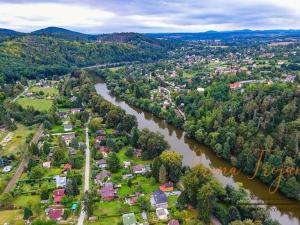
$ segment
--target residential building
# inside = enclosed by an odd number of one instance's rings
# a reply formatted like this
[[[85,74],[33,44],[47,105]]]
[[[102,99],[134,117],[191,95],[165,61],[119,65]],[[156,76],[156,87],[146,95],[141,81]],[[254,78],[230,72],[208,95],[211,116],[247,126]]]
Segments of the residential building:
[[[160,190],[158,190],[154,192],[151,195],[151,200],[150,198],[151,205],[155,208],[166,208],[168,207],[168,203],[166,194],[162,191]]]

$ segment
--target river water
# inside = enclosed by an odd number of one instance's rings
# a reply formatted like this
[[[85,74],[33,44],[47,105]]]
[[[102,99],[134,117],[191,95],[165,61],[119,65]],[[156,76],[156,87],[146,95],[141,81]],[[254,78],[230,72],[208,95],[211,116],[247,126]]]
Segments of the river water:
[[[225,185],[229,184],[235,186],[239,183],[250,192],[252,197],[262,202],[268,208],[272,218],[277,220],[284,225],[300,225],[300,203],[296,201],[287,198],[278,192],[274,194],[269,194],[269,187],[256,179],[250,179],[243,173],[233,176],[232,175],[228,176],[223,175],[220,169],[223,168],[231,168],[230,164],[224,160],[216,156],[211,150],[191,139],[185,137],[183,131],[168,124],[163,120],[156,117],[151,114],[137,108],[131,106],[122,100],[117,98],[110,94],[110,92],[104,82],[100,82],[95,85],[97,93],[113,104],[119,106],[129,114],[136,116],[139,129],[147,128],[152,131],[156,132],[157,131],[161,133],[169,144],[171,150],[175,150],[183,155],[183,164],[191,167],[201,163],[205,166],[213,170],[215,175],[219,181]]]

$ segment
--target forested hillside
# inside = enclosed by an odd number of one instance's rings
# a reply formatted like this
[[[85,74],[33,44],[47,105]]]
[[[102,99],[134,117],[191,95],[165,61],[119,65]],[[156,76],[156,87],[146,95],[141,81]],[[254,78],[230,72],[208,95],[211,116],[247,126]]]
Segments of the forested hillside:
[[[162,58],[166,55],[166,50],[168,46],[160,44],[158,41],[155,45],[138,39],[135,42],[131,37],[130,42],[124,41],[80,41],[65,39],[58,37],[46,35],[40,35],[28,34],[23,36],[6,39],[0,42],[0,75],[7,82],[20,79],[20,77],[24,76],[29,78],[46,77],[65,74],[71,67],[81,67],[98,64],[102,64],[114,62],[131,61],[150,61],[155,59]],[[148,41],[152,39],[147,38]]]

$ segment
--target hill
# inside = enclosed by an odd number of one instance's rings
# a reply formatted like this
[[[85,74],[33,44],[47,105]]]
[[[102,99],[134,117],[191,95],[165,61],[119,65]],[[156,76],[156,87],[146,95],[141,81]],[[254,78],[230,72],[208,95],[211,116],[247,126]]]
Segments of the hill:
[[[17,80],[24,76],[29,78],[44,77],[64,74],[70,71],[74,67],[82,67],[100,64],[135,61],[146,62],[164,58],[167,54],[167,50],[171,47],[161,41],[157,42],[148,37],[143,38],[142,36],[126,38],[127,42],[123,42],[119,39],[106,39],[102,41],[88,41],[76,40],[68,38],[56,37],[57,31],[63,30],[52,29],[48,30],[36,32],[33,34],[28,34],[3,41],[0,46],[0,76],[3,74],[7,82]],[[74,33],[64,30],[63,35],[69,34],[74,35]],[[52,32],[52,34],[46,34],[46,32]]]
[[[56,27],[49,27],[42,29],[31,32],[31,34],[36,35],[49,35],[62,38],[80,39],[87,39],[85,40],[91,39],[95,36],[94,35],[84,34],[79,32],[73,31],[67,29]]]

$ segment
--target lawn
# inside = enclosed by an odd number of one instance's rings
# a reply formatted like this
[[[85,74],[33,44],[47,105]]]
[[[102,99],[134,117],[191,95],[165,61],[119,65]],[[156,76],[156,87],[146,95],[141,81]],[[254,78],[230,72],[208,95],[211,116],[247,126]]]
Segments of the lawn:
[[[13,202],[14,205],[18,207],[23,207],[21,208],[32,206],[38,205],[40,202],[40,196],[38,195],[21,195],[17,197],[16,197]]]
[[[17,103],[19,104],[24,108],[26,108],[32,106],[35,110],[42,111],[49,111],[53,103],[53,101],[48,99],[34,99],[25,97],[17,99]]]
[[[5,211],[0,211],[0,224],[4,224],[7,223],[11,225],[23,225],[24,223],[23,218],[22,220],[23,215],[22,214],[22,210],[3,210]]]
[[[3,149],[2,154],[3,155],[15,154],[16,156],[20,156],[22,152],[23,151],[24,151],[26,143],[26,139],[29,135],[30,134],[34,134],[36,130],[36,126],[31,127],[27,127],[23,125],[19,124],[17,124],[17,130],[13,131],[13,136],[12,138]]]
[[[59,94],[58,90],[56,88],[48,87],[33,87],[28,91],[35,93],[39,93],[38,92],[42,91],[46,94],[45,95],[51,96],[55,96]]]

